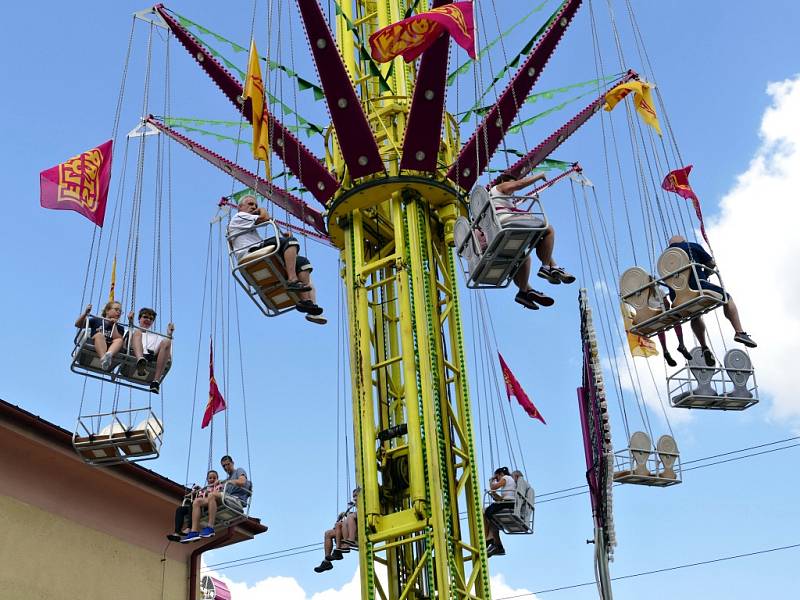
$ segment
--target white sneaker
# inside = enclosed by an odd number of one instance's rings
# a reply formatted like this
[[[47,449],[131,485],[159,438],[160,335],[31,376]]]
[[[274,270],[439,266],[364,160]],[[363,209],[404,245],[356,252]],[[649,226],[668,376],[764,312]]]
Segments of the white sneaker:
[[[108,371],[110,369],[113,358],[112,352],[106,352],[102,358],[100,362],[100,366],[104,371]]]

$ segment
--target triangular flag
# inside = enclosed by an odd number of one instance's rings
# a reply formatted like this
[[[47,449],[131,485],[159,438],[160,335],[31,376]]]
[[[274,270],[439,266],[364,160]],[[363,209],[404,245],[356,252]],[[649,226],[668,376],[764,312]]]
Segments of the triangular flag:
[[[544,418],[529,398],[511,371],[500,353],[498,352],[502,373],[506,386],[506,390],[509,401],[510,401],[512,394],[516,399],[530,417],[537,419],[546,424]]]
[[[210,343],[209,388],[209,396],[201,424],[201,428],[207,427],[211,421],[214,414],[226,409],[226,403],[218,388],[214,374],[213,347],[213,338]]]

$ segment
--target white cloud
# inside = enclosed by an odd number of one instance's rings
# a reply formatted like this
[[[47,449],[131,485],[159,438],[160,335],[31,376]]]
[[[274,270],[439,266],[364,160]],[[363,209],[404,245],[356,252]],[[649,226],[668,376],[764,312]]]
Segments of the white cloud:
[[[203,571],[203,575],[209,575],[224,582],[228,586],[233,600],[262,600],[266,598],[277,598],[281,600],[361,600],[359,571],[357,567],[351,580],[338,589],[330,589],[309,595],[297,580],[291,577],[274,576],[266,578],[250,586],[245,583],[234,581],[222,574],[212,571]],[[522,596],[527,600],[537,600],[537,597],[525,588],[514,588],[507,584],[503,575],[499,573],[490,577],[492,597],[498,599],[516,596]],[[385,573],[377,573],[385,587]]]
[[[763,401],[765,394],[771,399],[770,417],[794,428],[800,427],[800,396],[797,392],[797,362],[800,355],[800,315],[797,308],[800,295],[800,193],[800,75],[770,85],[766,88],[772,102],[763,115],[760,130],[761,142],[746,170],[738,176],[730,191],[720,200],[720,215],[709,223],[708,231],[725,284],[736,300],[744,327],[760,345],[751,353]],[[723,333],[729,341],[733,333],[727,322],[722,321]],[[717,330],[713,320],[708,320],[709,329]]]

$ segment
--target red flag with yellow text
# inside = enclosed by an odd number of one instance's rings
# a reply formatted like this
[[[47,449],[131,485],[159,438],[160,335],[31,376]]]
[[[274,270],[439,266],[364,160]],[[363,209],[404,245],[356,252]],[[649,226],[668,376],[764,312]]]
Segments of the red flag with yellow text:
[[[502,372],[506,387],[507,396],[510,401],[512,395],[516,398],[518,402],[529,416],[539,420],[545,425],[546,422],[541,414],[529,398],[513,374],[500,353],[498,352]]]
[[[101,228],[103,224],[111,172],[112,156],[112,139],[99,146],[77,155],[54,167],[45,170],[40,173],[40,203],[43,208],[61,210],[73,210],[81,214]]]
[[[691,200],[700,225],[701,233],[706,243],[710,246],[706,233],[699,199],[689,184],[688,177],[694,165],[687,165],[689,166],[674,170],[667,174],[662,183],[662,189],[675,193],[684,199]]]
[[[213,339],[210,346],[209,396],[201,424],[201,428],[207,427],[211,421],[214,414],[223,411],[226,407],[226,403],[218,388],[214,374],[213,349]]]
[[[467,51],[471,58],[475,58],[474,24],[472,2],[455,2],[420,13],[380,29],[373,33],[369,39],[373,59],[380,63],[388,62],[401,55],[406,62],[413,61],[432,45],[445,32],[449,33],[455,42]]]

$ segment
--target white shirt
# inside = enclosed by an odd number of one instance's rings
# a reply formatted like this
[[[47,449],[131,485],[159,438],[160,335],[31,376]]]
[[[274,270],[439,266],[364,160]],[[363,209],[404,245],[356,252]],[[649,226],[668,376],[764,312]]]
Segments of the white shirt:
[[[254,230],[259,215],[239,211],[231,220],[227,228],[227,235],[237,258],[240,259],[246,254],[247,249],[261,242],[262,239],[258,232]]]
[[[503,500],[513,500],[515,497],[516,487],[516,483],[512,476],[508,475],[504,475],[502,480],[504,485],[498,490],[500,495]]]
[[[494,207],[500,209],[515,209],[515,205],[511,196],[503,194],[499,191],[497,186],[493,186],[489,191]]]
[[[157,353],[159,347],[162,340],[161,336],[152,332],[143,329],[142,334],[142,344],[144,352]]]

